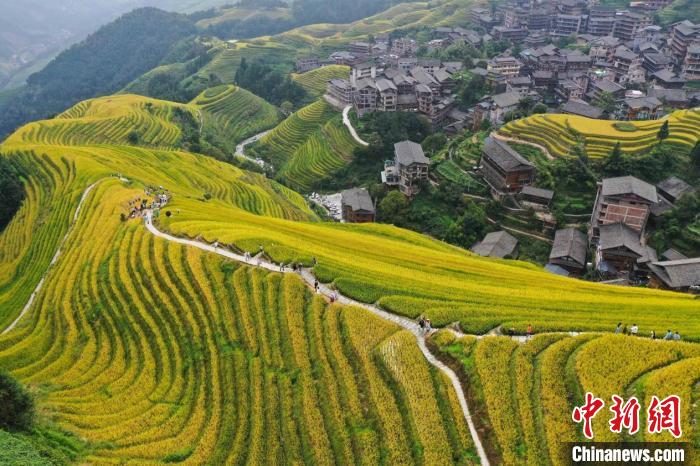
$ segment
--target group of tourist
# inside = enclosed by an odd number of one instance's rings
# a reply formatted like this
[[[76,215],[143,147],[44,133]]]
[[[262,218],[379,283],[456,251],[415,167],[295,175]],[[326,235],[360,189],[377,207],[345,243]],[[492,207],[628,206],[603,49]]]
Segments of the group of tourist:
[[[638,336],[639,332],[639,328],[635,322],[632,326],[628,328],[627,325],[621,322],[617,324],[614,333],[616,334],[629,335],[634,336]],[[681,337],[678,331],[674,332],[669,329],[662,339],[670,341],[680,341]],[[657,339],[656,333],[653,329],[650,333],[650,338],[653,340]]]
[[[432,329],[431,320],[421,315],[418,321],[419,326],[423,334],[427,334],[431,332]]]

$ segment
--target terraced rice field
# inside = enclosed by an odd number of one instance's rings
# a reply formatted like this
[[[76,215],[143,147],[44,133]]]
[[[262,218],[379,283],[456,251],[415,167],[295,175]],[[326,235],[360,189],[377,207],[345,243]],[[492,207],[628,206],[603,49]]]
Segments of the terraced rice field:
[[[326,92],[328,80],[337,79],[348,79],[350,74],[350,67],[339,65],[329,65],[300,74],[293,74],[292,78],[306,89],[309,94],[316,98],[320,97]]]
[[[247,173],[209,158],[180,152],[123,146],[54,146],[15,136],[2,146],[2,156],[9,157],[27,175],[28,201],[0,238],[0,330],[12,322],[45,272],[45,282],[29,310],[12,330],[0,336],[0,366],[31,386],[42,386],[41,408],[62,427],[90,442],[86,461],[99,464],[184,462],[188,464],[261,463],[355,464],[472,463],[473,445],[455,393],[443,375],[427,364],[411,334],[360,309],[328,305],[318,296],[313,296],[300,278],[250,269],[200,251],[160,240],[146,231],[138,219],[123,221],[119,215],[129,211],[129,200],[144,196],[144,186],[167,186],[176,198],[196,203],[202,211],[218,212],[216,206],[226,206],[270,220],[279,215],[294,221],[316,219],[299,195],[258,175]],[[76,207],[87,185],[94,184],[76,216]],[[48,265],[65,235],[64,249],[54,264]],[[181,215],[174,203],[169,209],[173,218]]]
[[[274,262],[318,262],[313,273],[346,295],[413,318],[422,313],[438,325],[459,321],[464,331],[483,332],[500,324],[522,332],[530,322],[537,330],[611,330],[618,321],[637,322],[643,331],[681,329],[685,338],[700,339],[700,304],[692,296],[642,289],[604,286],[553,276],[529,264],[476,257],[463,250],[389,225],[353,225],[320,223],[299,194],[265,178],[203,156],[170,149],[101,144],[86,106],[80,105],[58,118],[60,124],[40,122],[19,130],[0,149],[23,172],[27,185],[27,201],[0,238],[0,330],[15,320],[44,276],[45,282],[17,326],[0,337],[0,365],[29,385],[41,387],[40,406],[61,425],[91,442],[86,461],[101,464],[183,462],[190,464],[257,463],[272,457],[277,463],[470,464],[475,454],[455,395],[443,378],[427,364],[411,335],[361,309],[331,306],[310,294],[300,279],[241,266],[189,247],[158,239],[146,231],[138,219],[122,221],[132,199],[144,196],[145,186],[164,186],[174,197],[157,220],[160,230],[237,250],[257,253],[261,245]],[[668,368],[648,379],[649,394],[689,388],[687,374],[694,374],[695,345],[679,345],[659,351],[634,348],[618,359],[635,368],[639,353]],[[559,374],[560,353],[542,361],[544,374]],[[585,383],[598,388],[596,377],[615,373],[609,366],[597,365]],[[552,398],[548,413],[564,413],[560,398]],[[93,185],[78,214],[76,208],[87,187]],[[504,344],[486,353],[495,356],[510,349]],[[73,130],[65,137],[67,120],[86,131]],[[553,397],[563,390],[556,380],[551,382]],[[324,124],[322,108],[313,119]],[[50,264],[61,243],[63,252]],[[606,345],[599,354],[611,353]]]
[[[62,260],[52,270],[34,311],[16,330],[0,339],[0,364],[26,383],[52,386],[41,402],[60,425],[96,445],[86,460],[101,464],[122,462],[171,462],[184,459],[190,464],[222,464],[229,461],[329,464],[335,462],[376,464],[382,456],[393,463],[412,462],[410,444],[421,443],[425,457],[451,463],[452,453],[470,449],[463,418],[454,401],[445,397],[446,382],[428,368],[412,337],[402,338],[401,330],[358,310],[327,306],[322,299],[313,297],[298,277],[274,274],[237,266],[199,252],[157,240],[136,222],[122,223],[117,216],[103,213],[122,210],[127,201],[142,192],[113,179],[99,183],[72,235]],[[403,396],[409,372],[423,374],[428,382],[421,386],[430,401]],[[422,408],[439,414],[436,419],[424,420]],[[439,406],[449,406],[443,419]],[[457,432],[451,440],[447,429]]]
[[[12,136],[10,140],[20,140],[24,143],[38,143],[50,145],[113,144],[125,144],[130,133],[136,132],[142,145],[154,147],[171,147],[177,144],[182,133],[173,120],[173,109],[177,107],[193,113],[197,110],[188,106],[134,95],[119,95],[88,100],[80,103],[53,119],[27,124]]]
[[[295,150],[290,159],[286,162],[278,173],[277,179],[284,184],[300,192],[307,192],[314,183],[329,177],[336,171],[350,162],[353,156],[353,151],[358,145],[342,122],[342,118],[339,114],[317,130],[301,145]]]
[[[681,397],[681,416],[684,438],[697,448],[696,412],[694,407],[698,394],[695,383],[700,376],[700,345],[687,343],[658,341],[630,336],[589,334],[572,337],[565,334],[541,334],[521,345],[505,336],[477,340],[472,337],[457,338],[451,332],[441,331],[430,338],[437,348],[466,375],[469,381],[470,397],[477,406],[479,423],[487,427],[491,456],[499,464],[561,464],[569,453],[564,443],[585,441],[581,426],[570,421],[573,407],[583,405],[585,392],[591,392],[604,401],[607,406],[592,420],[595,441],[649,441],[666,442],[675,440],[670,433],[652,434],[646,432],[646,410],[654,394],[662,399],[673,393]],[[611,397],[616,394],[625,399],[636,395],[641,405],[640,432],[634,435],[612,433],[609,428]]]
[[[259,97],[242,88],[230,85],[223,85],[206,91],[192,101],[191,105],[196,106],[202,113],[205,131],[211,131],[220,139],[227,143],[229,149],[234,150],[237,143],[249,137],[271,128],[279,122],[281,117],[279,112],[275,107]]]
[[[162,228],[177,235],[194,236],[200,235],[208,242],[218,241],[254,252],[261,243],[276,263],[301,261],[310,266],[312,257],[319,259],[314,271],[323,283],[331,282],[344,294],[363,302],[379,304],[392,312],[413,318],[425,313],[437,326],[459,321],[463,329],[470,333],[483,333],[499,325],[516,328],[522,334],[530,322],[539,330],[612,330],[619,321],[636,321],[641,327],[663,332],[669,327],[683,328],[686,338],[700,339],[700,302],[692,296],[637,288],[622,288],[556,277],[528,263],[480,258],[458,248],[387,225],[358,225],[312,224],[262,218],[225,208],[218,212],[200,212],[199,207],[183,198],[174,202],[184,213],[177,218],[161,219]]]
[[[330,107],[324,100],[320,99],[294,113],[259,141],[247,150],[273,164],[277,169],[277,179],[293,189],[307,191],[313,182],[326,178],[351,160],[356,143],[342,122],[341,116]]]
[[[198,130],[209,134],[222,143],[232,153],[235,149],[235,145],[246,138],[275,126],[280,120],[280,114],[275,107],[246,90],[233,86],[224,85],[204,92],[189,104],[180,104],[134,95],[119,95],[94,99],[82,102],[52,120],[42,121],[26,125],[13,135],[8,142],[35,143],[57,146],[88,145],[114,145],[133,144],[154,148],[176,148],[181,144],[182,131],[174,114],[176,108],[190,113],[199,126]],[[131,141],[132,133],[136,135],[137,141]]]
[[[468,19],[468,8],[473,4],[468,0],[450,0],[441,2],[411,2],[399,4],[385,11],[370,17],[347,24],[318,24],[300,27],[273,37],[275,41],[299,48],[318,48],[327,51],[349,43],[354,40],[364,40],[369,35],[377,35],[391,32],[398,29],[419,29],[423,27],[432,27],[464,24]]]
[[[608,155],[619,140],[623,152],[638,153],[648,149],[657,143],[657,134],[664,120],[641,121],[629,122],[639,129],[635,131],[621,131],[614,127],[616,121],[597,120],[571,115],[548,114],[533,116],[508,123],[499,130],[499,134],[543,145],[554,156],[562,157],[570,155],[572,149],[577,143],[580,134],[590,157],[603,157]],[[700,109],[677,111],[667,117],[669,123],[670,135],[666,142],[681,144],[692,147],[700,136]]]
[[[260,61],[273,66],[283,68],[290,71],[294,68],[295,50],[285,44],[265,39],[257,39],[249,41],[241,41],[234,44],[224,43],[219,44],[218,49],[213,60],[199,71],[195,77],[206,79],[212,74],[216,75],[223,82],[227,84],[234,83],[236,73],[243,57],[249,62]]]
[[[335,113],[331,107],[323,100],[319,100],[294,113],[286,119],[272,131],[262,138],[259,143],[250,147],[254,152],[259,153],[267,160],[277,166],[281,166],[291,158],[296,150],[304,144],[310,136],[332,118]]]

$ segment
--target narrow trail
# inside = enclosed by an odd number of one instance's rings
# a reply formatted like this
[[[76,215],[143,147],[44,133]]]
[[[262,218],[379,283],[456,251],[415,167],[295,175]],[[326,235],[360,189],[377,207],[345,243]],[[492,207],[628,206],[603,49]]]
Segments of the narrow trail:
[[[349,105],[344,108],[342,113],[343,121],[344,125],[347,127],[355,141],[361,145],[366,147],[370,145],[360,137],[355,129],[352,124],[349,117],[349,112],[353,106]]]
[[[31,294],[29,299],[16,319],[6,328],[0,333],[0,335],[4,335],[14,329],[30,309],[36,297],[41,290],[48,274],[59,258],[61,254],[66,241],[77,221],[82,207],[87,197],[97,184],[103,180],[99,180],[86,188],[82,195],[77,207],[70,225],[66,233],[62,239],[57,250],[47,268],[44,272],[40,280]]]
[[[531,233],[511,227],[500,224],[495,220],[487,216],[487,221],[492,224],[498,226],[504,230],[509,231],[526,236],[530,237],[537,240],[545,242],[552,245],[553,241],[551,239]]]
[[[341,294],[324,284],[319,284],[319,293],[328,298],[335,293],[338,303],[345,305],[362,308],[383,319],[410,331],[415,337],[421,351],[429,363],[437,368],[448,376],[456,393],[465,419],[482,465],[486,466],[490,464],[471,416],[471,412],[468,405],[459,379],[453,370],[436,358],[427,347],[424,333],[415,321],[390,313],[376,306],[360,302]],[[285,268],[282,272],[279,265],[256,257],[249,259],[242,255],[201,242],[172,236],[157,229],[152,221],[152,215],[149,211],[145,220],[146,228],[154,235],[165,240],[197,248],[209,252],[214,253],[235,261],[275,272],[292,274],[296,272]],[[316,279],[310,269],[304,269],[299,276],[310,286],[314,286]],[[465,336],[459,332],[454,331],[456,335]]]
[[[517,138],[505,136],[496,132],[492,132],[490,135],[495,138],[505,142],[514,142],[512,143],[527,145],[539,149],[546,156],[548,160],[555,160],[555,157],[551,155],[551,154],[547,148],[539,144]]]
[[[236,147],[235,156],[243,158],[251,162],[264,168],[267,164],[266,162],[260,159],[256,159],[245,154],[245,147],[254,143],[258,141],[271,132],[273,130],[267,130],[248,138],[237,145]]]

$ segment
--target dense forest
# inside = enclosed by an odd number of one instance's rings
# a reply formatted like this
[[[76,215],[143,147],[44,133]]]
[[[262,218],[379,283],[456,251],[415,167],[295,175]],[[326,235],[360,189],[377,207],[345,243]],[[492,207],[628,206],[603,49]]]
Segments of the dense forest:
[[[175,43],[184,38],[197,33],[194,24],[185,16],[152,8],[142,8],[134,11],[105,26],[80,43],[63,52],[44,69],[30,77],[26,86],[0,104],[0,138],[26,122],[44,118],[61,111],[84,99],[116,92],[137,77],[159,65]]]
[[[4,229],[19,208],[25,196],[23,185],[16,170],[10,163],[8,159],[4,157],[0,157],[0,232]]]
[[[291,79],[291,77],[267,65],[257,62],[250,63],[250,65],[244,57],[235,76],[235,83],[239,86],[244,88],[273,104],[279,106],[286,102],[290,102],[294,108],[300,106],[299,105],[307,95],[303,87]]]

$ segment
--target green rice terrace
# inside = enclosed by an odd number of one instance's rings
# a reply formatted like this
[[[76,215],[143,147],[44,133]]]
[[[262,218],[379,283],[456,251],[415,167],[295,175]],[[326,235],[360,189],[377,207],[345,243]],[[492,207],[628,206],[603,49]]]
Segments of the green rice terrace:
[[[339,65],[328,65],[300,74],[292,74],[292,78],[304,87],[309,94],[315,98],[321,97],[326,91],[328,81],[339,78],[347,79],[350,73],[350,67]]]
[[[277,179],[286,185],[301,191],[308,191],[313,182],[326,178],[351,160],[356,143],[342,122],[341,115],[322,99],[321,99],[294,113],[247,150],[278,167]]]
[[[603,157],[608,155],[619,140],[623,151],[629,153],[638,153],[649,149],[658,142],[657,135],[664,121],[668,121],[670,137],[664,142],[692,147],[700,136],[700,109],[676,111],[664,119],[647,121],[619,122],[604,120],[596,120],[572,115],[556,114],[535,115],[507,123],[499,130],[499,134],[524,141],[535,143],[545,148],[554,157],[562,157],[570,155],[573,147],[579,143],[583,143],[590,157]]]

